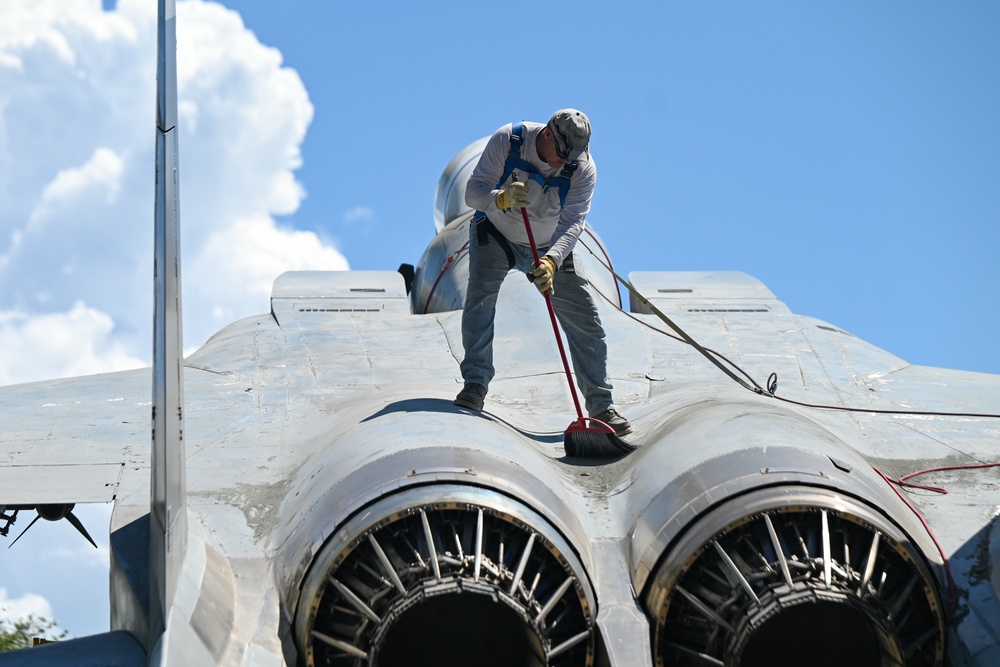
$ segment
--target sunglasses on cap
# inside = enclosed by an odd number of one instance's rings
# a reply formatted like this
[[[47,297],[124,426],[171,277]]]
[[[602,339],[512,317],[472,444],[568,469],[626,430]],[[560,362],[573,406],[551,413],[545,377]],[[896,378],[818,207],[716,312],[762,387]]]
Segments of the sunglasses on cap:
[[[569,156],[574,147],[571,138],[549,122],[548,126],[553,137],[553,141],[556,154],[560,159],[571,162],[576,159]]]

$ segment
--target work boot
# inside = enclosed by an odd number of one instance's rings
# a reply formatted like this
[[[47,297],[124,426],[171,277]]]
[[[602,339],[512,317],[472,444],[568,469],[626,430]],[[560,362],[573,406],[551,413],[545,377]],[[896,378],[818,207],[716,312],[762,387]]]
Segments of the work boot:
[[[613,429],[616,435],[621,436],[631,433],[633,429],[629,421],[622,416],[612,407],[596,415],[592,415],[593,418],[605,423]]]
[[[463,389],[453,401],[454,405],[466,408],[477,412],[482,410],[484,405],[484,400],[487,393],[486,387],[477,383],[466,383]]]

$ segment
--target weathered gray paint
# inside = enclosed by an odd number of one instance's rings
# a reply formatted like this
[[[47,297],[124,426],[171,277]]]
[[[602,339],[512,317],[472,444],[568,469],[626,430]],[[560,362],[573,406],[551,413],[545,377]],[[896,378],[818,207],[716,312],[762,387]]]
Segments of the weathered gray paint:
[[[621,408],[636,424],[637,453],[611,465],[578,465],[562,460],[561,435],[573,414],[541,303],[528,281],[510,280],[502,291],[501,310],[512,315],[498,323],[497,356],[499,372],[482,416],[449,405],[459,386],[459,311],[417,316],[392,304],[402,299],[398,274],[337,272],[310,276],[328,292],[288,288],[309,276],[285,275],[276,282],[274,308],[283,325],[269,315],[234,322],[186,361],[188,503],[203,555],[211,551],[231,564],[207,579],[202,566],[191,564],[182,576],[190,591],[182,623],[235,596],[231,631],[207,641],[188,629],[207,656],[222,646],[219,664],[281,664],[283,624],[295,613],[297,587],[322,544],[352,513],[399,488],[436,481],[485,485],[529,503],[574,544],[598,592],[598,626],[617,637],[649,637],[635,598],[622,600],[625,591],[638,593],[673,531],[698,517],[701,495],[682,500],[668,490],[690,488],[684,477],[717,474],[721,488],[739,483],[723,466],[712,474],[711,463],[730,450],[715,434],[726,420],[756,419],[749,430],[730,430],[748,457],[777,458],[768,482],[822,479],[779,451],[776,440],[825,460],[827,483],[860,475],[872,489],[871,462],[895,475],[943,463],[993,460],[1000,424],[990,419],[873,415],[797,408],[741,390],[693,351],[602,305],[610,341],[611,367]],[[987,375],[914,367],[821,321],[794,315],[746,276],[646,274],[651,284],[688,285],[697,298],[674,297],[672,315],[703,344],[718,350],[759,377],[776,369],[782,396],[855,407],[998,411],[1000,379]],[[39,470],[63,460],[91,467],[89,460],[124,466],[112,521],[113,531],[148,511],[149,466],[140,422],[148,416],[148,370],[25,385],[0,391],[0,408],[19,429],[0,436],[5,461]],[[988,665],[994,659],[998,617],[992,581],[977,574],[991,560],[990,529],[1000,501],[994,470],[949,474],[949,495],[907,494],[927,516],[972,607],[952,628],[951,657],[954,665]],[[384,309],[296,308],[295,303],[335,305],[350,288],[386,289]],[[732,301],[731,280],[755,286],[751,298],[770,307],[767,313],[705,307]],[[641,647],[612,664],[641,664],[650,649]],[[89,414],[87,433],[78,432],[79,414]],[[678,503],[679,513],[660,505],[657,496]],[[851,464],[849,474],[829,461]],[[900,509],[899,521],[914,521]],[[767,429],[784,421],[786,430]]]

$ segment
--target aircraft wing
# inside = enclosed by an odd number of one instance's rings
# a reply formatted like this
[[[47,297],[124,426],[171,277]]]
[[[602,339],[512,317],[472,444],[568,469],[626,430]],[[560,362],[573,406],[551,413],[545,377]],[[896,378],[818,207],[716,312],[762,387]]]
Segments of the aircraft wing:
[[[0,505],[6,518],[0,518],[0,531],[22,533],[37,516],[51,520],[67,519],[90,540],[85,529],[72,513],[74,505],[80,503],[109,503],[116,499],[125,469],[135,459],[130,453],[148,448],[149,432],[150,375],[148,370],[32,383],[0,388],[0,408],[9,427],[0,432]]]

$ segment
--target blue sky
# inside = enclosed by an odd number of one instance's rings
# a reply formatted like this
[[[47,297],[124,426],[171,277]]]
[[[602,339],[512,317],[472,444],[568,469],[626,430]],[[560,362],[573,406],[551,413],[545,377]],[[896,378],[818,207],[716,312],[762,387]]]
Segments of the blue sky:
[[[619,270],[742,270],[760,279],[796,312],[824,319],[914,363],[1000,373],[996,339],[1000,235],[1000,6],[992,2],[584,2],[500,6],[492,3],[389,3],[249,2],[228,0],[262,41],[281,50],[285,64],[299,72],[316,109],[297,174],[309,194],[289,223],[331,233],[354,269],[384,269],[418,259],[429,237],[433,188],[443,166],[458,149],[513,119],[543,120],[558,107],[573,106],[584,110],[594,122],[593,150],[601,173],[590,220],[606,239]],[[361,225],[343,214],[356,204],[370,212]]]
[[[912,363],[1000,374],[997,346],[1000,218],[1000,5],[990,0],[955,3],[854,0],[839,2],[595,2],[508,4],[228,0],[221,4],[181,2],[178,32],[182,65],[180,159],[186,343],[195,347],[229,320],[266,311],[270,281],[283,270],[305,268],[393,269],[418,260],[433,234],[433,191],[444,166],[461,148],[513,120],[545,120],[556,108],[577,107],[590,115],[599,179],[590,219],[609,248],[619,274],[639,270],[741,270],[761,280],[795,312],[828,321]],[[9,0],[0,5],[0,341],[0,384],[149,364],[153,122],[151,0],[86,0]],[[65,525],[39,525],[3,559],[0,603],[51,614],[76,636],[107,629],[107,507],[78,509],[102,549],[95,553]]]

